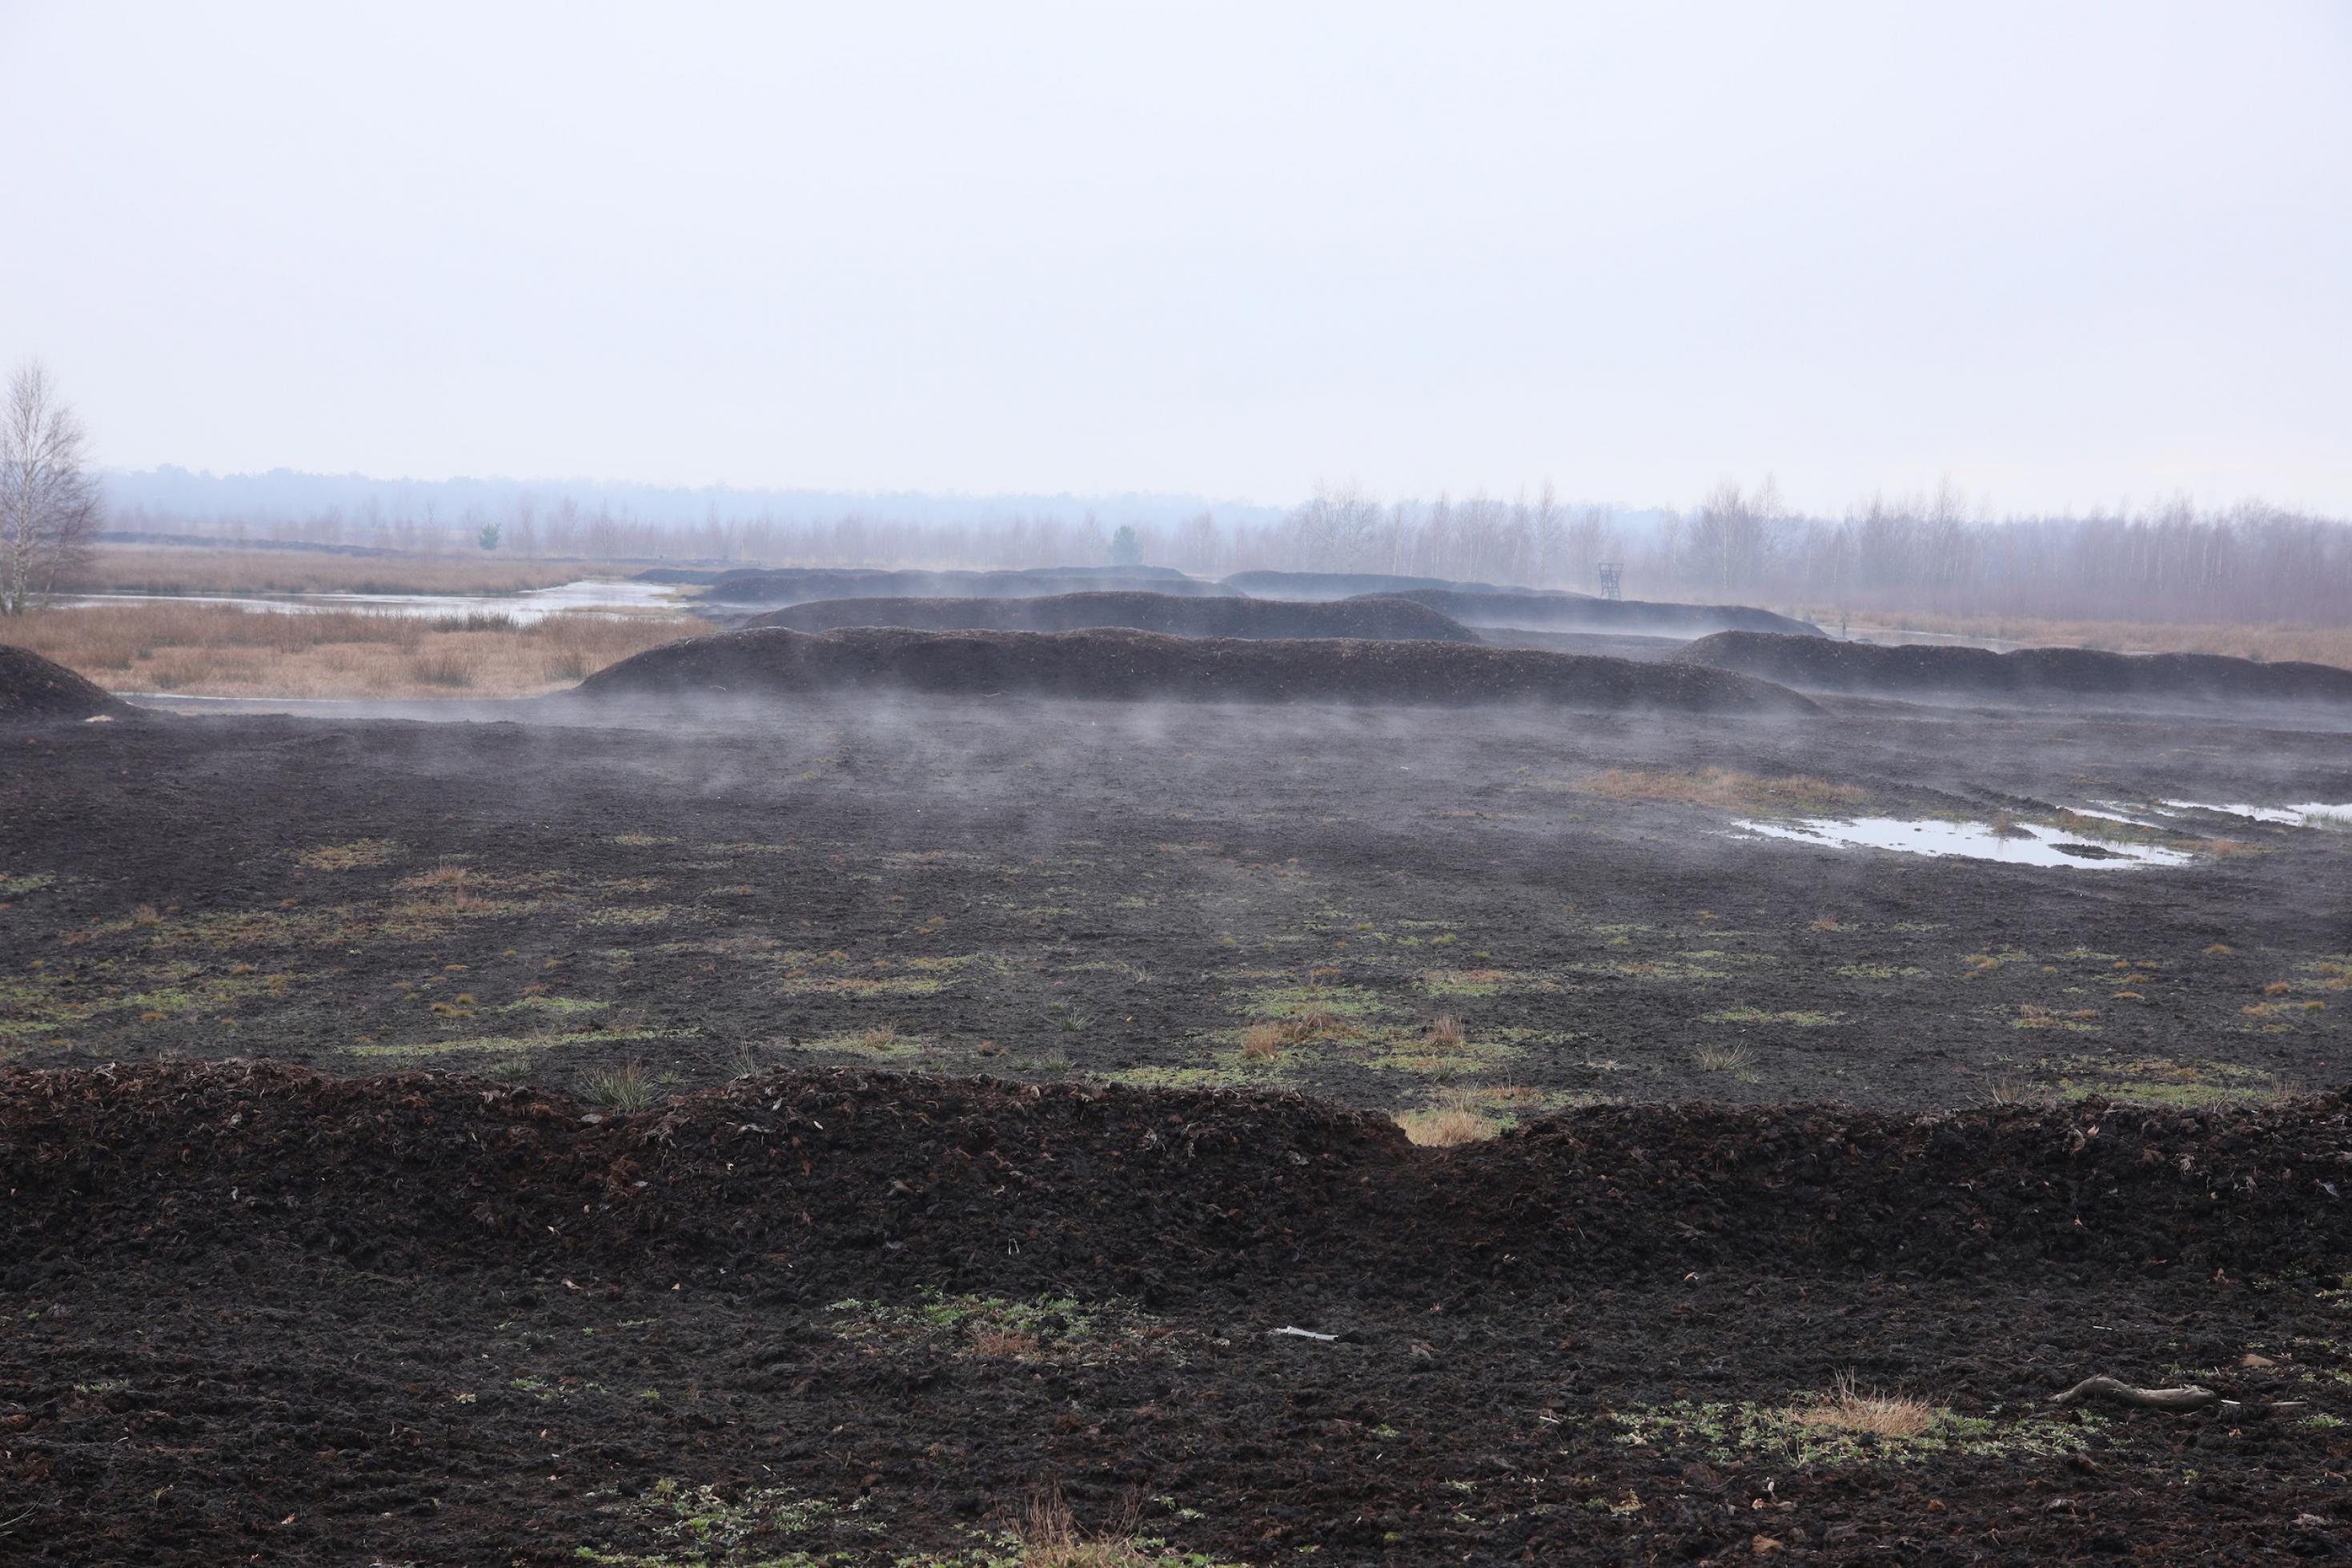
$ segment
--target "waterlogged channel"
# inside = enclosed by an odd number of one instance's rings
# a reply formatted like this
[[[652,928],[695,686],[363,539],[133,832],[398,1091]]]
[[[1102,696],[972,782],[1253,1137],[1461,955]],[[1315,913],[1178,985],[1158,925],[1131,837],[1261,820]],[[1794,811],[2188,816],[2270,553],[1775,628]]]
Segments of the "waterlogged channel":
[[[496,614],[525,624],[564,612],[611,614],[668,614],[685,609],[670,585],[628,581],[583,580],[548,588],[510,593],[461,594],[327,592],[273,594],[171,594],[105,593],[78,596],[61,601],[68,608],[165,603],[229,605],[258,612],[296,612],[327,611],[368,611],[436,619]]]
[[[2352,828],[2352,803],[2309,802],[2297,805],[2267,806],[2242,803],[2220,804],[2167,800],[2157,803],[2166,812],[2203,811],[2240,817],[2268,824],[2320,828]]]
[[[1742,819],[1734,825],[1746,833],[1834,848],[1877,849],[1927,856],[1979,859],[2021,865],[2105,869],[2187,864],[2192,858],[2188,852],[2145,844],[2113,842],[2087,843],[2056,830],[2021,823],[2001,832],[1984,823],[1927,819],[1866,817],[1851,820],[1811,819],[1789,823]]]

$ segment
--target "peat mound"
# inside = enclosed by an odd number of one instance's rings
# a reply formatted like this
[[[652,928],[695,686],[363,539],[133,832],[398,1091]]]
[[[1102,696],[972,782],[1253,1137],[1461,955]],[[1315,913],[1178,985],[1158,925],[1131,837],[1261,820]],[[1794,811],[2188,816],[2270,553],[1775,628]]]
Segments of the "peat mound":
[[[1192,579],[1171,568],[1138,567],[1125,568],[1061,568],[989,571],[960,570],[814,569],[736,570],[716,575],[701,596],[706,601],[777,606],[847,598],[1024,598],[1089,591],[1148,591],[1189,597],[1239,597],[1235,591],[1219,583]]]
[[[1399,594],[1474,626],[1497,626],[1691,639],[1726,631],[1770,632],[1802,637],[1824,637],[1813,624],[1754,607],[1567,598],[1519,592],[1463,592],[1414,589]]]
[[[0,724],[58,721],[79,721],[100,716],[119,717],[137,712],[76,672],[28,650],[0,643]]]
[[[1394,574],[1268,570],[1237,572],[1222,580],[1224,584],[1252,597],[1314,601],[1427,590],[1484,594],[1505,594],[1576,600],[1589,597],[1570,591],[1538,589]]]
[[[808,633],[854,627],[1044,632],[1124,627],[1174,636],[1282,639],[1328,637],[1477,643],[1477,634],[1437,611],[1395,597],[1363,597],[1341,601],[1305,602],[1235,598],[1186,598],[1157,592],[1093,591],[1024,598],[888,598],[818,601],[757,615],[742,624],[748,628],[777,626]]]
[[[1998,653],[1984,649],[1945,645],[1887,645],[1732,632],[1697,640],[1675,654],[1675,661],[1743,674],[1808,689],[1885,695],[1928,695],[2054,701],[2078,696],[2227,701],[2352,701],[2352,671],[2305,662],[2271,663],[2221,655],[2190,653],[2127,654],[2084,648],[2034,648]]]
[[[1163,1301],[1211,1291],[1470,1300],[1486,1290],[1652,1278],[1707,1267],[1911,1272],[1981,1281],[2053,1274],[2337,1270],[2352,1236],[2352,1098],[2343,1093],[2240,1109],[2175,1111],[2089,1102],[1919,1116],[1820,1106],[1606,1108],[1546,1118],[1481,1146],[1417,1151],[1385,1120],[1291,1095],[1141,1090],[836,1070],[775,1071],[628,1115],[603,1115],[541,1089],[432,1074],[346,1081],[273,1063],[235,1061],[68,1071],[0,1070],[0,1288],[22,1291],[90,1258],[179,1268],[216,1252],[268,1246],[332,1253],[367,1268],[595,1268],[620,1279],[716,1270],[806,1299],[895,1283],[1017,1291],[1050,1289]]]
[[[1812,712],[1810,701],[1774,685],[1688,664],[1649,663],[1455,643],[1339,639],[1183,638],[1118,628],[1060,632],[935,632],[887,628],[851,628],[814,634],[767,626],[686,640],[646,651],[589,676],[567,697],[605,698],[696,695],[746,696],[888,690],[974,695],[1015,695],[1077,699],[1472,705],[1522,703],[1597,711],[1654,707],[1705,713]]]
[[[656,584],[684,585],[709,584],[730,571],[741,569],[663,567],[646,570],[635,574],[631,580]]]

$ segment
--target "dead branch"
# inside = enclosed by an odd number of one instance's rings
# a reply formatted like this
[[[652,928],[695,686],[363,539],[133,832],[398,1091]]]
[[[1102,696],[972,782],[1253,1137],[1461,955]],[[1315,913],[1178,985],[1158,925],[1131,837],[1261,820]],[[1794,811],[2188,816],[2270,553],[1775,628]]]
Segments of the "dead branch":
[[[2065,1406],[2094,1397],[2134,1408],[2158,1410],[2170,1413],[2189,1413],[2211,1408],[2235,1418],[2257,1418],[2302,1406],[2303,1401],[2263,1402],[2225,1399],[2212,1390],[2195,1385],[2167,1388],[2140,1387],[2104,1375],[2088,1377],[2068,1389],[2051,1396],[2051,1403]]]

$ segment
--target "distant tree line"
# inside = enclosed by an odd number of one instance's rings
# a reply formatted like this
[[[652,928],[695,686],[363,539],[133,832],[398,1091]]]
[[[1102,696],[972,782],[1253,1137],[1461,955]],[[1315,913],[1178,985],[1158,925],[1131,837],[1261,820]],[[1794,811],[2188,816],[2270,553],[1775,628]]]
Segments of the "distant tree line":
[[[986,568],[1141,560],[1211,576],[1262,569],[1366,572],[1591,590],[1600,561],[1622,561],[1628,597],[1754,602],[1820,612],[1906,612],[2084,620],[2220,621],[2326,625],[2352,623],[2352,524],[2253,502],[2205,510],[2180,500],[2144,509],[1996,518],[1970,514],[1949,486],[1920,498],[1873,497],[1833,517],[1789,510],[1769,481],[1753,487],[1724,483],[1683,514],[1625,516],[1600,507],[1562,505],[1553,494],[1382,503],[1351,489],[1325,489],[1272,521],[1226,520],[1211,510],[1175,523],[1136,522],[1113,530],[1094,517],[1015,516],[912,521],[853,509],[822,521],[752,510],[687,525],[522,493],[492,516],[470,506],[456,516],[375,507],[179,525],[186,531],[431,551],[490,548],[520,559]],[[173,532],[173,518],[142,510],[113,518],[119,528]]]

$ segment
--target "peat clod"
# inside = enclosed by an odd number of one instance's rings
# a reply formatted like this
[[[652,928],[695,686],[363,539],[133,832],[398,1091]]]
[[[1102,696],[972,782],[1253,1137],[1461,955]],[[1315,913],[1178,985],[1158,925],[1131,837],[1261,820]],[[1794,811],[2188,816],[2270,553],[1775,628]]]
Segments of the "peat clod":
[[[1226,585],[1250,596],[1300,601],[1318,601],[1419,591],[1444,591],[1468,593],[1516,595],[1573,600],[1588,597],[1570,591],[1528,588],[1417,576],[1374,573],[1255,570],[1234,573],[1222,580]]]
[[[2062,702],[2077,698],[2138,698],[2154,700],[2352,702],[2352,671],[2299,661],[2274,663],[2201,653],[2127,654],[2084,648],[2034,648],[2001,653],[1973,647],[1910,644],[1886,645],[1732,632],[1700,639],[1674,656],[1677,662],[1745,674],[1804,689],[1866,695]]]
[[[812,634],[770,626],[687,640],[647,651],[586,678],[570,696],[594,699],[697,695],[740,697],[896,691],[1087,699],[1426,705],[1529,704],[1599,712],[1650,707],[1704,713],[1785,713],[1811,711],[1810,701],[1768,683],[1686,664],[1630,661],[1445,643],[1322,639],[1182,638],[1117,628],[1064,632],[935,632],[862,627]]]
[[[2194,1113],[2088,1102],[1923,1116],[1820,1106],[1662,1105],[1576,1110],[1444,1154],[1415,1150],[1386,1119],[1297,1096],[1066,1086],[852,1071],[783,1071],[599,1120],[560,1093],[446,1075],[341,1080],[274,1063],[234,1062],[0,1073],[0,1286],[21,1291],[58,1261],[128,1248],[152,1263],[269,1244],[350,1256],[380,1269],[590,1266],[616,1278],[724,1269],[731,1280],[780,1273],[803,1291],[871,1291],[887,1284],[1169,1298],[1269,1289],[1422,1300],[1732,1266],[1994,1280],[2077,1273],[2340,1269],[2352,1217],[2326,1190],[2352,1155],[2346,1094]]]
[[[1172,568],[1139,567],[1021,569],[1016,570],[795,569],[730,570],[711,579],[702,596],[708,602],[782,606],[826,600],[858,598],[1024,598],[1082,591],[1144,591],[1188,597],[1238,597],[1237,591],[1222,584],[1191,578]]]
[[[1158,592],[1091,591],[1026,598],[893,598],[821,601],[767,612],[744,622],[747,627],[777,626],[805,632],[877,626],[914,629],[1058,632],[1100,628],[1126,628],[1177,636],[1272,639],[1328,637],[1476,643],[1479,637],[1457,622],[1425,606],[1393,597],[1369,597],[1321,603],[1234,598],[1188,598]]]
[[[16,646],[0,645],[0,724],[89,720],[94,717],[122,717],[137,711],[79,674],[43,656]]]
[[[1434,609],[1468,625],[1691,639],[1727,631],[1776,632],[1801,638],[1820,638],[1825,635],[1811,623],[1753,607],[1604,600],[1511,592],[1467,593],[1436,590],[1408,590],[1398,595]]]

